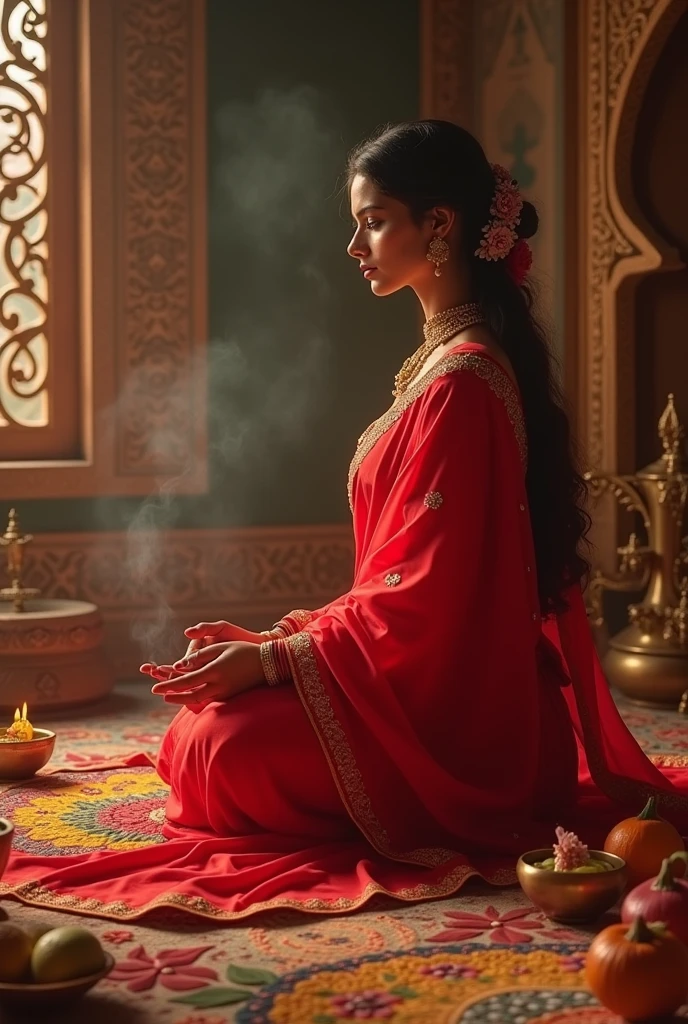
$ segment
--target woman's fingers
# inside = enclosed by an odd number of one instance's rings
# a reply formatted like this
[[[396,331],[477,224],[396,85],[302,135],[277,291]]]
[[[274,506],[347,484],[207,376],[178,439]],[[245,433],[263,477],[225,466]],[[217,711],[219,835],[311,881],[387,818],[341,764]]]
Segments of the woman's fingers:
[[[187,653],[183,658],[173,664],[173,668],[177,671],[186,673],[193,671],[206,665],[219,656],[226,648],[224,644],[209,644],[201,649],[191,653]]]
[[[141,672],[155,678],[168,678],[172,670],[171,666],[160,666],[154,663],[145,663],[140,666]]]
[[[164,666],[154,666],[149,674],[151,677],[159,681],[166,681],[170,679],[179,677],[179,673],[171,666],[166,665]]]
[[[207,636],[217,636],[228,624],[223,621],[217,621],[215,622],[202,622],[188,628],[184,631],[186,636],[192,639],[201,639]]]
[[[160,681],[152,687],[152,692],[158,694],[165,695],[168,693],[180,693],[206,684],[215,679],[215,673],[211,667],[206,667],[193,671],[189,671],[175,677]]]
[[[212,684],[208,684],[197,688],[191,692],[173,693],[165,694],[164,699],[165,703],[177,705],[204,705],[216,699],[217,695],[216,687]]]

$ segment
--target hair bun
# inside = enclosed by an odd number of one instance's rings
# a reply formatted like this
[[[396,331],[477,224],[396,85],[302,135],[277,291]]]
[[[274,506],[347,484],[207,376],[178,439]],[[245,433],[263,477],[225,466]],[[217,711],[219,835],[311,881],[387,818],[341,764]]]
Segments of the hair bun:
[[[537,231],[539,223],[539,218],[535,207],[529,200],[524,200],[520,216],[520,222],[516,227],[517,234],[520,239],[528,239],[534,236]]]

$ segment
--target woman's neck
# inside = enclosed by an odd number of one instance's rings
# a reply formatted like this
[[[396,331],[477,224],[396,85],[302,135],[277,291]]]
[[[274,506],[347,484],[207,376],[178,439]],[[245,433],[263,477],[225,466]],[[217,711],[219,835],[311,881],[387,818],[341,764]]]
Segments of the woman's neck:
[[[423,309],[424,315],[426,320],[445,310],[474,301],[469,284],[468,274],[463,274],[452,268],[442,268],[442,275],[438,278],[433,276],[427,284],[423,281],[423,287],[414,288]]]

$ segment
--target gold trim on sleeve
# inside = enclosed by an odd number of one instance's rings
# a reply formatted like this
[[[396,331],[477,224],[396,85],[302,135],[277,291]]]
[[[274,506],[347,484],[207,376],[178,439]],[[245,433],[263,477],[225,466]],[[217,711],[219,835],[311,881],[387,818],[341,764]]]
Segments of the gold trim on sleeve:
[[[328,694],[323,683],[314,651],[314,640],[308,632],[302,632],[286,640],[293,680],[322,747],[341,797],[353,821],[376,850],[391,859],[431,867],[441,866],[460,855],[458,851],[444,848],[422,848],[407,852],[396,851],[392,848],[388,834],[376,815],[359,768],[345,732],[336,717]]]

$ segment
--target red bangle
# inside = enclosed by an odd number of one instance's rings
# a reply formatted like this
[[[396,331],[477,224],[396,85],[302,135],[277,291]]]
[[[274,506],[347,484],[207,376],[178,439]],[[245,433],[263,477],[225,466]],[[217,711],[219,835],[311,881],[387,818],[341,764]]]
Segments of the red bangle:
[[[292,677],[284,639],[276,639],[260,644],[260,656],[264,674],[267,684],[272,686],[291,681]]]

